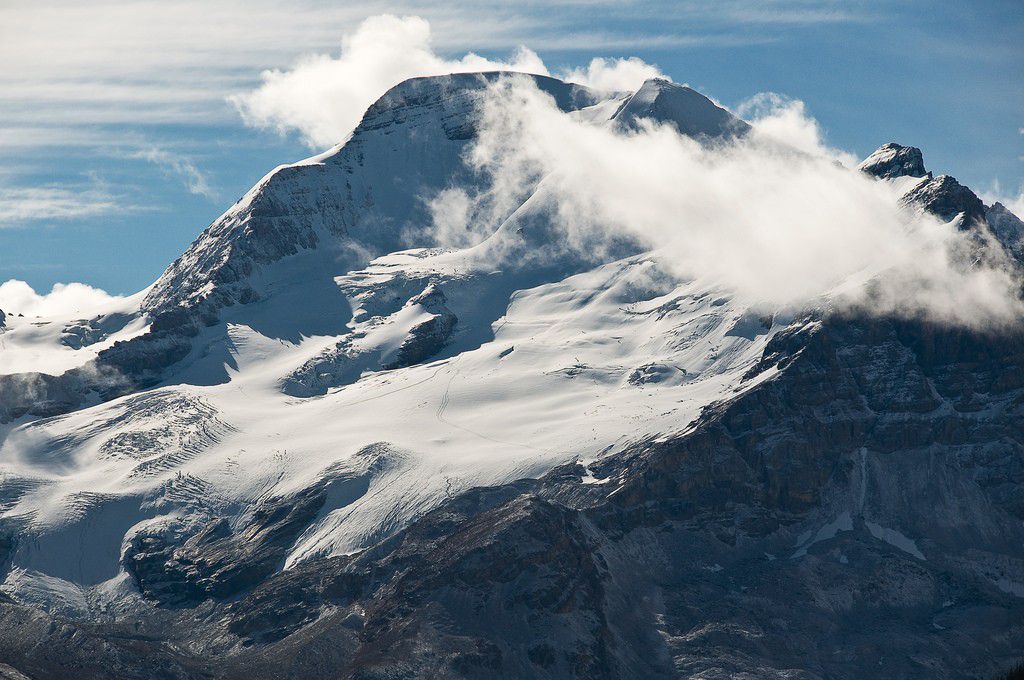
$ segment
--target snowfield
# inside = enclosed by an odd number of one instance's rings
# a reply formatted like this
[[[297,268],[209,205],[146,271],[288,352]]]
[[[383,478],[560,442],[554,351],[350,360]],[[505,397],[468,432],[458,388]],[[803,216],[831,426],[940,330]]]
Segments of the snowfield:
[[[32,422],[11,433],[3,447],[5,489],[21,489],[5,509],[6,516],[23,518],[34,539],[21,545],[13,559],[24,569],[90,586],[118,576],[121,547],[140,527],[163,523],[187,524],[234,511],[240,519],[261,497],[290,495],[334,477],[362,477],[359,489],[336,493],[287,554],[286,568],[306,558],[344,554],[363,549],[460,490],[538,476],[559,464],[574,460],[586,463],[635,441],[683,429],[710,403],[758,383],[741,379],[762,353],[778,324],[695,282],[677,284],[647,255],[628,258],[558,282],[515,291],[503,301],[485,291],[502,285],[500,272],[473,272],[457,266],[450,254],[435,256],[414,252],[387,256],[338,280],[358,318],[342,336],[313,336],[293,342],[264,335],[249,325],[228,321],[219,361],[224,361],[228,380],[218,385],[168,385],[61,416]],[[435,361],[383,371],[380,366],[428,311],[400,299],[416,289],[408,281],[439,281],[460,329]],[[325,353],[349,372],[346,383],[307,397],[291,396],[282,388],[305,363]],[[194,373],[202,358],[184,368]],[[371,297],[382,306],[370,313]],[[348,353],[332,353],[340,343]]]

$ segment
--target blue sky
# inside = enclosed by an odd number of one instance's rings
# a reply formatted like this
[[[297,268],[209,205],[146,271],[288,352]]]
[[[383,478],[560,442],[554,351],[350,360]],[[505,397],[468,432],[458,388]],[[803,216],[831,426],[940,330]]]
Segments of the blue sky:
[[[1024,9],[1020,0],[950,3],[903,0],[835,3],[794,0],[652,3],[583,0],[549,3],[352,2],[343,6],[303,1],[281,8],[262,2],[107,2],[102,5],[12,1],[0,11],[0,199],[0,280],[20,278],[42,292],[57,282],[82,281],[115,293],[131,293],[147,285],[218,215],[275,165],[300,159],[316,151],[297,133],[248,126],[229,98],[258,88],[263,69],[290,69],[303,54],[338,55],[342,37],[353,33],[365,18],[384,13],[421,16],[430,21],[433,50],[444,59],[461,58],[468,50],[493,59],[508,59],[520,44],[533,49],[553,72],[587,64],[594,57],[638,57],[732,108],[766,90],[802,101],[824,129],[829,143],[862,157],[888,140],[921,146],[931,170],[951,174],[987,196],[1019,201],[1024,175]]]

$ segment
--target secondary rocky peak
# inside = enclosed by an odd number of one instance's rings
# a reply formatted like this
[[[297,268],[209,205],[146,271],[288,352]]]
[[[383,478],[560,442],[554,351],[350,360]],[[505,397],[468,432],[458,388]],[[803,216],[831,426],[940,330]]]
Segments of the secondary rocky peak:
[[[889,142],[881,146],[863,161],[858,168],[862,171],[879,178],[888,179],[906,176],[915,177],[924,177],[930,175],[924,165],[922,152],[919,148],[901,145],[893,142]]]
[[[952,220],[959,214],[963,215],[961,226],[965,227],[985,220],[985,206],[979,197],[967,187],[961,184],[953,176],[941,175],[916,186],[902,198],[905,203],[918,205],[946,221]]]
[[[660,78],[647,79],[636,92],[627,99],[615,114],[614,119],[626,129],[638,127],[640,120],[648,119],[661,123],[672,124],[682,133],[695,138],[729,138],[744,134],[750,129],[749,125],[695,90]]]
[[[1024,222],[1001,203],[996,202],[986,210],[985,219],[994,235],[1010,252],[1018,257],[1024,256]]]

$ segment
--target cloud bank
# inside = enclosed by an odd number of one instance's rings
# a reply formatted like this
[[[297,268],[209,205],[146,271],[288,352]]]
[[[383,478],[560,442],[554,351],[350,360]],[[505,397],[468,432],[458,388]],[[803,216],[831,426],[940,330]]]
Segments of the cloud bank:
[[[320,148],[340,143],[356,126],[367,108],[387,90],[408,78],[452,73],[498,70],[550,75],[548,68],[535,52],[522,46],[506,61],[492,60],[470,52],[456,59],[446,59],[435,52],[431,43],[431,29],[428,20],[415,16],[378,15],[367,19],[342,39],[340,54],[336,57],[320,54],[304,57],[290,71],[270,70],[262,72],[262,85],[256,90],[230,98],[247,124],[255,127],[275,129],[283,133],[297,131],[311,147]],[[633,90],[649,77],[661,75],[659,69],[636,58],[622,59],[595,58],[586,69],[574,69],[559,76],[600,89],[615,90]]]
[[[53,317],[74,316],[86,317],[100,312],[111,304],[121,301],[123,297],[109,294],[102,290],[83,283],[56,283],[48,294],[39,294],[25,281],[10,279],[0,285],[0,309],[7,313],[23,314],[27,316]]]
[[[824,132],[817,120],[810,116],[806,109],[804,102],[773,92],[761,92],[737,105],[736,114],[753,125],[755,134],[763,144],[777,143],[813,156],[826,157],[831,158],[849,167],[855,166],[858,160],[853,154],[830,146],[826,142]]]
[[[531,209],[543,208],[559,237],[545,240],[559,243],[581,255],[590,255],[628,238],[655,252],[681,277],[699,277],[767,308],[803,306],[828,295],[834,304],[877,313],[929,318],[974,326],[1005,323],[1019,318],[1023,309],[1015,294],[1019,280],[1009,261],[994,250],[986,255],[986,265],[970,265],[979,243],[934,217],[902,207],[892,186],[835,163],[837,152],[823,145],[817,125],[807,118],[801,106],[776,102],[755,125],[755,133],[729,144],[710,147],[678,134],[674,127],[650,123],[636,133],[624,133],[607,124],[595,125],[563,113],[526,79],[511,78],[494,87],[483,109],[483,126],[468,160],[506,191],[519,192],[540,178],[540,187],[530,199]],[[447,217],[478,219],[482,213],[449,191],[443,202],[461,207]],[[458,232],[456,225],[441,223],[438,234]]]
[[[578,68],[557,73],[560,79],[589,86],[598,90],[626,92],[636,90],[646,80],[652,78],[668,78],[655,65],[649,64],[636,57],[609,59],[599,57],[591,60],[586,69]]]

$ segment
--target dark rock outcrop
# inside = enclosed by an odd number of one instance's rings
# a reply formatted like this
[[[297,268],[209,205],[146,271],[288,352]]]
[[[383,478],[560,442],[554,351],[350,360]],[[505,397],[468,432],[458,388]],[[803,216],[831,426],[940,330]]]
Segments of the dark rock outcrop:
[[[70,324],[65,328],[61,336],[61,343],[73,349],[79,349],[100,342],[116,331],[121,330],[132,318],[130,314],[114,313]]]
[[[61,617],[49,615],[37,609],[18,604],[0,595],[0,677],[21,680],[26,677],[36,680],[57,680],[68,678],[87,680],[103,680],[114,677],[130,680],[150,680],[154,678],[169,680],[205,680],[214,677],[204,661],[148,634],[139,632],[134,625],[84,625]]]
[[[985,221],[985,208],[981,199],[968,188],[962,185],[954,178],[947,175],[943,175],[931,179],[913,188],[902,200],[907,204],[916,204],[946,221],[954,219],[958,214],[962,214],[962,229]]]
[[[168,606],[195,605],[208,598],[225,599],[253,588],[277,571],[298,535],[311,523],[323,505],[325,499],[322,489],[313,487],[295,497],[271,499],[255,508],[250,519],[241,531],[235,532],[225,519],[215,518],[186,539],[170,531],[152,533],[141,532],[132,537],[124,556],[125,567],[144,596]]]
[[[386,369],[394,369],[410,366],[423,361],[439,352],[451,336],[458,319],[446,306],[447,301],[440,287],[431,282],[422,293],[409,300],[407,306],[413,307],[418,306],[431,315],[428,319],[419,323],[410,329],[393,359],[382,366]]]

